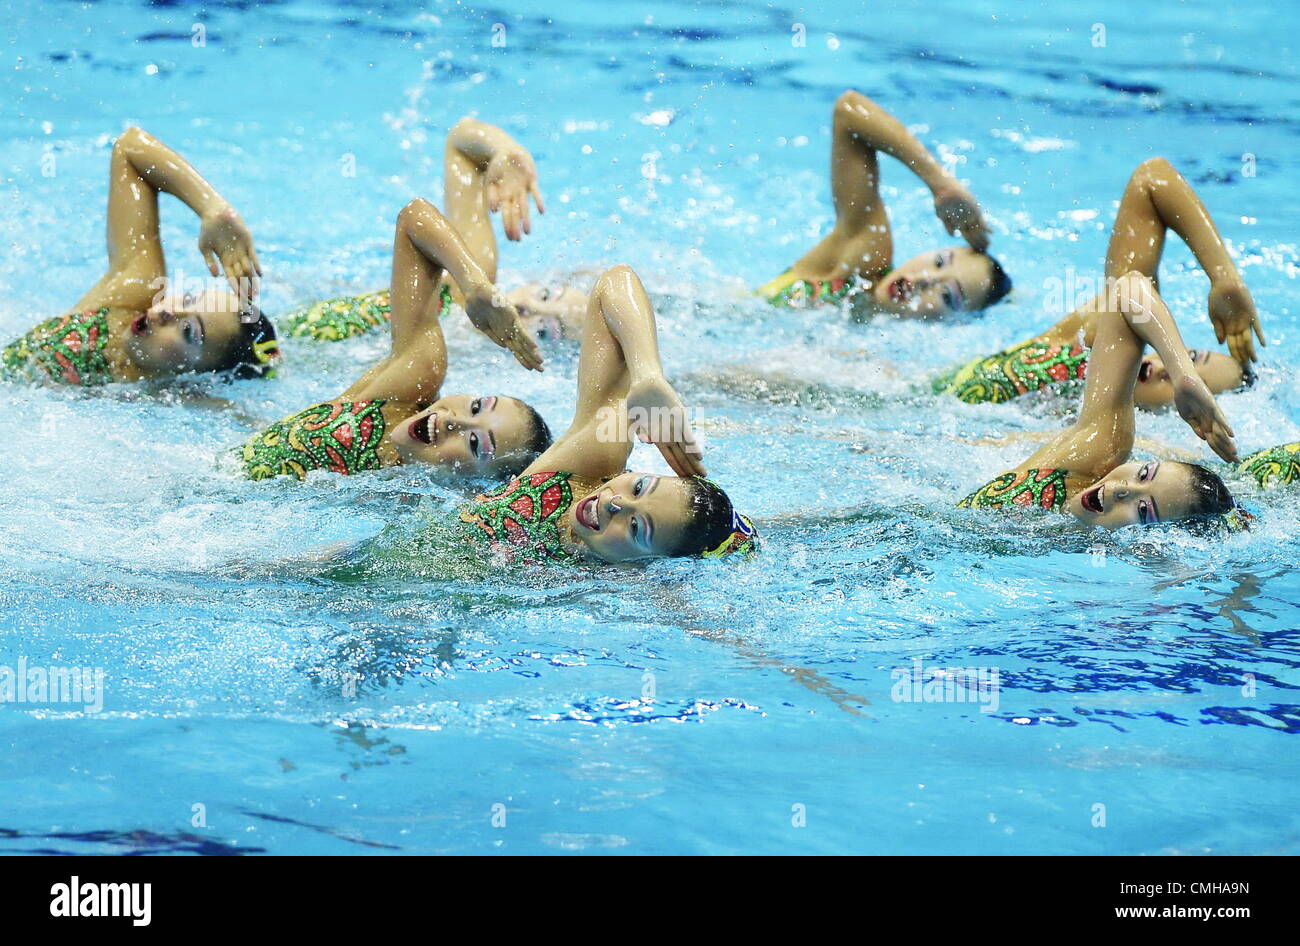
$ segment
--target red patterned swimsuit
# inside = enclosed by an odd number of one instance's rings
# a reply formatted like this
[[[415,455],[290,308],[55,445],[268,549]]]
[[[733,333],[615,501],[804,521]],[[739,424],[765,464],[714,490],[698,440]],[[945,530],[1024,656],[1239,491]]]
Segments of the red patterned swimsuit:
[[[572,563],[575,557],[565,549],[562,536],[563,519],[575,499],[568,472],[544,471],[513,478],[498,491],[481,495],[461,510],[460,519],[472,540],[485,543],[494,552],[522,558],[526,562]]]
[[[35,369],[52,381],[78,386],[97,386],[114,381],[105,352],[109,332],[107,321],[108,308],[102,308],[97,311],[67,314],[47,320],[0,350],[0,376],[35,380],[40,376]]]
[[[1066,482],[1069,471],[1054,468],[1032,469],[1003,473],[956,504],[963,508],[997,508],[1007,506],[1016,506],[1026,508],[1040,508],[1048,511],[1062,512],[1068,499]]]
[[[364,401],[330,401],[314,405],[271,426],[248,441],[239,452],[247,476],[253,480],[292,474],[302,480],[312,470],[321,469],[347,474],[376,469],[383,465],[377,451],[387,429],[382,412],[386,402],[383,398]]]

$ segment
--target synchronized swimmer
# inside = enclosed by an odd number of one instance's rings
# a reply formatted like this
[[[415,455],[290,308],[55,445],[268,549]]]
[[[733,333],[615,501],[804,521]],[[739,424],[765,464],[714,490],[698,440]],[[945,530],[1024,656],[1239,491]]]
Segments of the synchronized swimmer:
[[[637,274],[625,264],[605,270],[590,286],[528,284],[506,292],[496,286],[498,251],[491,215],[499,213],[507,240],[516,241],[532,231],[530,204],[545,212],[535,162],[528,150],[495,125],[465,117],[446,136],[442,210],[422,198],[410,201],[397,216],[389,288],[308,304],[281,317],[289,338],[336,342],[387,328],[391,350],[335,398],[312,405],[262,430],[233,452],[245,477],[305,476],[314,471],[355,474],[401,464],[423,464],[456,481],[505,481],[468,501],[457,518],[462,537],[487,559],[509,568],[747,554],[760,547],[756,528],[706,474],[684,404],[663,372],[654,309]],[[1169,162],[1153,157],[1133,171],[1119,207],[1105,260],[1105,289],[1048,329],[1011,347],[966,361],[932,382],[934,396],[998,404],[1044,389],[1081,397],[1076,420],[1022,462],[959,501],[961,508],[1044,509],[1102,529],[1176,521],[1194,530],[1246,527],[1251,520],[1220,475],[1205,466],[1173,460],[1132,460],[1137,409],[1173,408],[1214,453],[1263,487],[1300,481],[1300,442],[1269,447],[1239,461],[1231,427],[1213,395],[1250,386],[1262,327],[1250,294],[1205,205]],[[173,379],[195,372],[271,379],[284,354],[275,328],[253,301],[260,266],[251,235],[238,214],[183,158],[138,128],[130,128],[112,147],[108,217],[108,273],[65,314],[45,321],[0,351],[0,378],[82,386]],[[833,106],[830,184],[836,217],[832,231],[757,293],[776,306],[831,306],[876,317],[946,320],[993,306],[1009,294],[1012,280],[988,251],[992,236],[978,201],[892,114],[852,89]],[[539,343],[565,339],[581,343],[574,419],[559,439],[526,400],[503,394],[443,394],[448,359],[441,320],[458,311],[529,371],[543,368]],[[895,263],[891,227],[879,187],[881,153],[899,160],[928,187],[943,228],[965,241]],[[1159,289],[1158,270],[1169,229],[1185,242],[1210,280],[1207,314],[1229,354],[1187,348]],[[212,277],[223,271],[232,288],[179,295],[168,288],[158,220],[158,192],[176,195],[200,217],[199,246]],[[636,440],[656,445],[674,474],[633,473],[625,468]]]
[[[65,315],[48,319],[0,350],[0,377],[90,387],[121,381],[169,380],[191,372],[226,372],[238,377],[269,374],[280,353],[274,326],[253,306],[251,294],[242,290],[262,274],[251,235],[236,211],[186,160],[135,126],[118,137],[111,154],[107,225],[108,271]],[[167,290],[167,272],[159,228],[158,192],[171,193],[191,208],[200,219],[199,249],[215,278],[219,263],[235,293],[213,288],[202,293],[178,294]]]

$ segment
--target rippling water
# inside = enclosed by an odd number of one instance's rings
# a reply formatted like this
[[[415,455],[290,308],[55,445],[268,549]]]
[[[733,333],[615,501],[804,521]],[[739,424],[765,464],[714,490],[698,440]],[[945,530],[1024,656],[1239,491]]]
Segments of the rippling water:
[[[298,484],[241,482],[217,462],[262,422],[339,391],[384,345],[295,346],[280,380],[211,386],[238,411],[203,410],[129,387],[100,396],[0,385],[0,665],[100,667],[105,673],[104,709],[0,704],[0,735],[12,761],[0,791],[0,852],[693,852],[1296,853],[1300,837],[1294,802],[1299,724],[1295,497],[1243,494],[1261,516],[1257,530],[1224,543],[1153,531],[1108,536],[965,515],[951,501],[1026,453],[1026,439],[989,447],[981,438],[1030,437],[1057,427],[1070,405],[962,406],[927,393],[935,370],[1043,327],[1046,279],[1098,272],[1115,206],[1131,167],[1163,153],[1197,186],[1241,263],[1271,339],[1256,389],[1222,398],[1243,449],[1300,437],[1294,378],[1298,106],[1294,11],[1257,17],[1204,2],[1142,13],[1108,0],[1087,11],[966,1],[845,15],[842,4],[526,4],[529,13],[346,4],[213,5],[199,20],[171,5],[60,4],[0,13],[9,37],[1,70],[0,333],[7,338],[74,301],[101,272],[106,165],[113,135],[136,121],[185,152],[246,217],[267,271],[266,310],[386,280],[394,214],[411,195],[439,196],[443,130],[466,111],[503,125],[534,151],[550,209],[526,244],[504,249],[503,283],[631,262],[656,297],[666,366],[700,416],[711,470],[766,533],[766,554],[728,567],[662,561],[645,570],[588,569],[564,584],[506,583],[439,551],[438,535],[458,495],[411,470]],[[776,313],[742,294],[779,271],[832,221],[826,173],[831,101],[848,84],[879,98],[970,179],[995,225],[994,249],[1018,284],[1011,301],[961,325],[858,324],[834,312]],[[525,377],[492,345],[453,320],[448,391],[519,391],[562,428],[572,405],[575,361],[556,353],[543,376]],[[997,670],[996,704],[897,701],[895,669],[921,666]],[[944,241],[920,184],[893,164],[884,173],[899,259]],[[1170,245],[1161,284],[1191,344],[1212,345],[1203,277],[1182,245]],[[168,199],[163,227],[172,270],[198,274],[194,220]],[[1143,416],[1140,437],[1204,454],[1176,417]],[[633,466],[661,468],[639,447]]]

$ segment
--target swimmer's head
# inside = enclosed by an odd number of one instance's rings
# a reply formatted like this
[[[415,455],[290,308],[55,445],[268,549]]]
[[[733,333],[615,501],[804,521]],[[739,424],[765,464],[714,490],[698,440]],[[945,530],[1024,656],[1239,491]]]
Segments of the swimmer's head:
[[[123,340],[125,352],[134,365],[148,377],[166,377],[191,372],[229,372],[246,375],[264,373],[278,357],[275,331],[270,322],[251,304],[242,305],[236,296],[218,288],[198,292],[168,292],[158,296],[151,307],[128,323]]]
[[[593,493],[573,505],[567,514],[572,535],[594,556],[609,562],[625,562],[658,557],[718,557],[746,543],[752,548],[755,539],[751,525],[736,514],[726,493],[709,481],[697,477],[685,478],[628,472],[612,478]],[[733,538],[738,528],[747,533],[740,543]]]
[[[587,294],[571,286],[558,287],[539,284],[527,284],[507,293],[507,298],[514,305],[526,327],[541,341],[560,339],[579,339],[588,300]]]
[[[388,437],[404,463],[425,463],[458,476],[498,479],[518,474],[550,446],[552,438],[546,423],[530,405],[512,397],[449,395],[393,428]]]
[[[1167,522],[1191,523],[1217,519],[1235,509],[1234,501],[1224,482],[1214,473],[1200,465],[1171,461],[1153,461],[1124,463],[1093,485],[1069,499],[1067,510],[1085,524],[1110,529]]]
[[[1213,395],[1248,387],[1254,382],[1254,374],[1229,355],[1204,349],[1189,349],[1188,353],[1196,368],[1198,374]],[[1145,356],[1141,363],[1134,395],[1137,406],[1150,410],[1158,410],[1173,404],[1173,386],[1169,373],[1160,357],[1153,353]]]
[[[965,246],[958,246],[938,250],[917,256],[899,265],[874,285],[872,292],[877,303],[885,308],[903,313],[926,317],[940,317],[955,313],[981,310],[995,304],[1009,293],[1012,283],[999,263],[990,256]]]

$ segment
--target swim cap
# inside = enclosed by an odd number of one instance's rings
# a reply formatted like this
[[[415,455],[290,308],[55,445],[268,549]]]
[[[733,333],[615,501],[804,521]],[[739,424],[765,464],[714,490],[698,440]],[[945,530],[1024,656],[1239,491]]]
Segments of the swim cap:
[[[759,544],[756,530],[749,518],[732,510],[732,531],[720,544],[711,550],[702,553],[702,557],[708,559],[717,559],[732,555],[747,555],[755,551]]]

